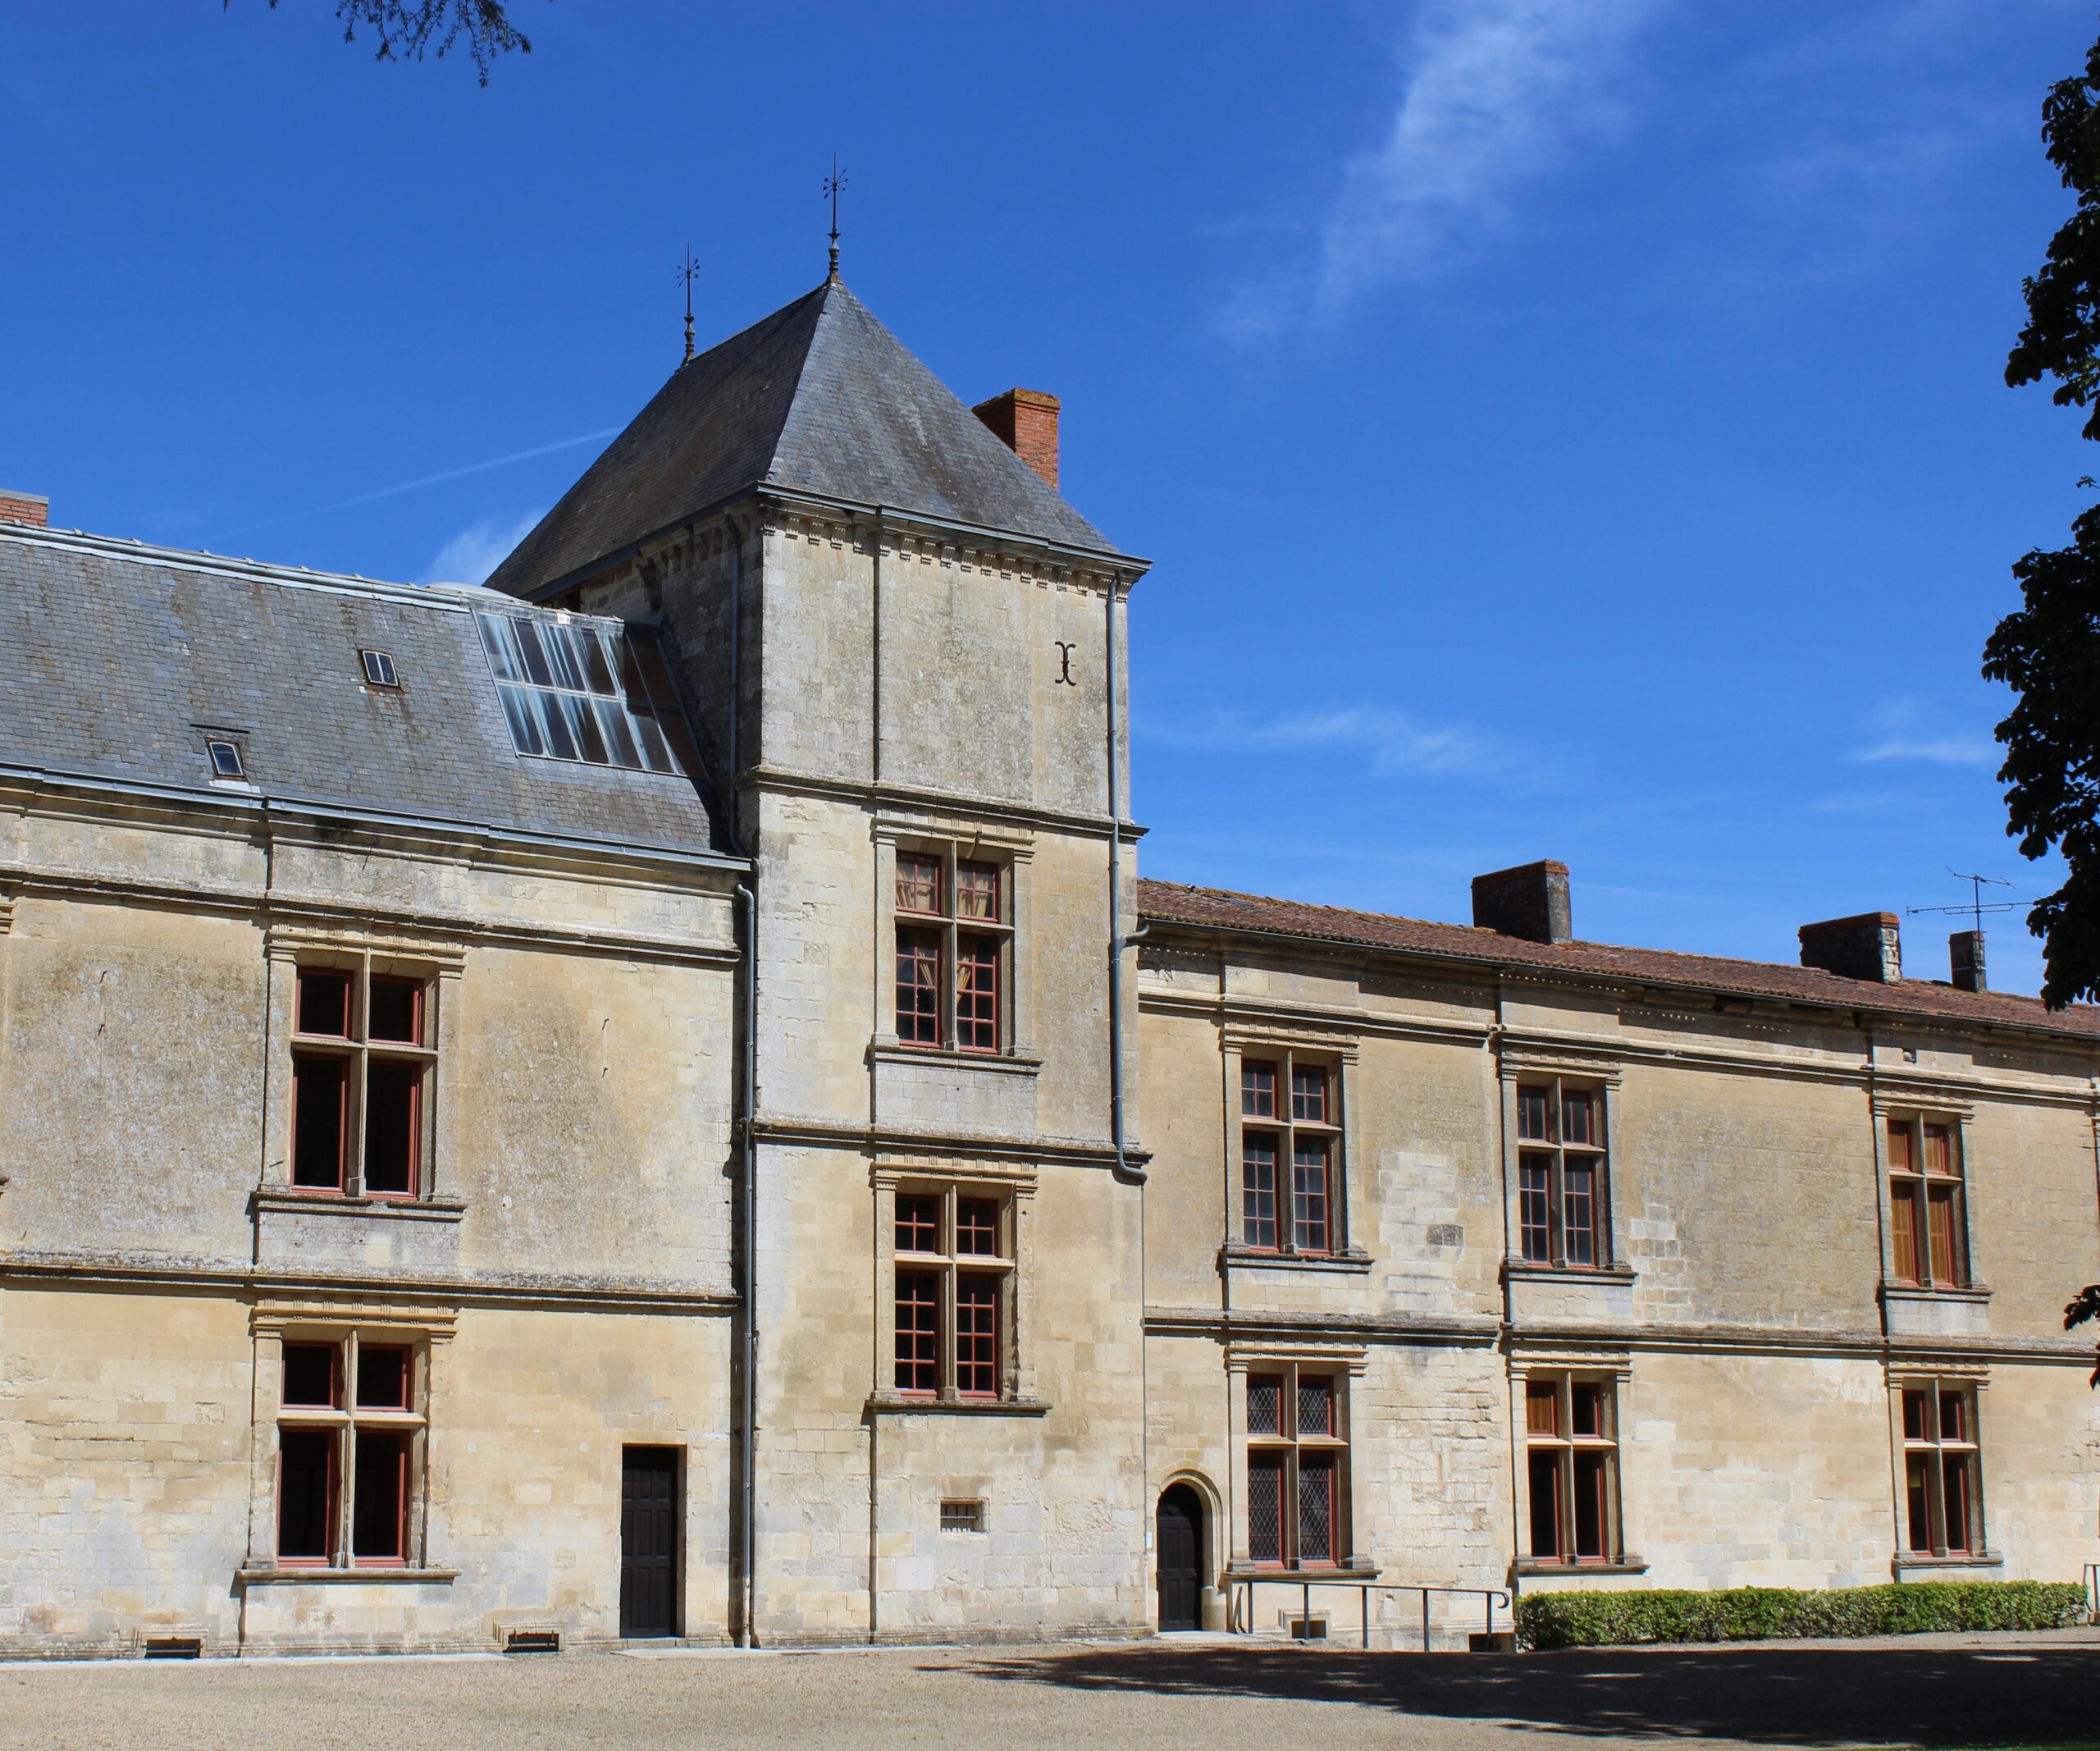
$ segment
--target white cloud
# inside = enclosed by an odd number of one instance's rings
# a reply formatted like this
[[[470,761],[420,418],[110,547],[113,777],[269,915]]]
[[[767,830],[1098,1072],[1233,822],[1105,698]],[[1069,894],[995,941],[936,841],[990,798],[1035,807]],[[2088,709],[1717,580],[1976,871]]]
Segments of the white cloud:
[[[1356,154],[1344,169],[1340,191],[1322,223],[1314,261],[1239,289],[1219,318],[1226,331],[1251,339],[1308,315],[1326,315],[1377,285],[1435,272],[1467,258],[1508,222],[1517,191],[1558,167],[1580,141],[1618,132],[1626,118],[1615,94],[1625,43],[1667,0],[1423,0],[1402,51],[1403,86],[1383,143]]]
[[[1999,761],[1995,743],[1980,736],[1956,734],[1936,736],[1892,736],[1858,752],[1854,757],[1863,761],[1915,761],[1956,766],[1995,766]]]
[[[1263,720],[1221,714],[1197,729],[1144,727],[1160,739],[1183,747],[1283,752],[1319,748],[1357,749],[1367,755],[1372,769],[1378,773],[1437,777],[1480,775],[1500,770],[1508,763],[1504,752],[1495,743],[1465,726],[1427,726],[1390,708],[1360,706],[1340,707]]]
[[[1961,767],[1996,767],[2002,761],[1996,743],[1987,734],[1943,725],[1942,714],[1929,709],[1916,698],[1897,698],[1885,702],[1872,712],[1867,727],[1873,739],[1851,756],[1861,762],[1909,762]]]
[[[454,535],[438,552],[426,572],[426,581],[482,583],[539,521],[543,513],[536,510],[510,525],[495,519],[477,523]]]

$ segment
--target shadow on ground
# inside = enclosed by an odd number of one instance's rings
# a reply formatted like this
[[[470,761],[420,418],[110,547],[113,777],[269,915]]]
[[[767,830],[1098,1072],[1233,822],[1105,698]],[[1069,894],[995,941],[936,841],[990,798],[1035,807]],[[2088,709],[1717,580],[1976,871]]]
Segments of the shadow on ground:
[[[1775,1744],[1883,1744],[1911,1745],[2100,1744],[2100,1648],[2051,1649],[1603,1649],[1512,1656],[1366,1653],[1287,1648],[1177,1648],[1163,1642],[1130,1649],[1094,1649],[1031,1659],[984,1659],[968,1669],[986,1680],[1098,1691],[1352,1703],[1419,1719],[1506,1722],[1575,1734],[1746,1740]]]

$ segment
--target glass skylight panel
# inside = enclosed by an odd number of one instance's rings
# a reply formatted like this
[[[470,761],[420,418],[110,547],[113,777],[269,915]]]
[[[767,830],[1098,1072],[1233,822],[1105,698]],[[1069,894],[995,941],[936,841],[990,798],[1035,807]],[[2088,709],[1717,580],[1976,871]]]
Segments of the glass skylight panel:
[[[551,615],[477,611],[477,621],[515,749],[523,755],[666,774],[685,770],[673,747],[684,742],[683,726],[660,656],[652,646],[642,647],[640,635]]]

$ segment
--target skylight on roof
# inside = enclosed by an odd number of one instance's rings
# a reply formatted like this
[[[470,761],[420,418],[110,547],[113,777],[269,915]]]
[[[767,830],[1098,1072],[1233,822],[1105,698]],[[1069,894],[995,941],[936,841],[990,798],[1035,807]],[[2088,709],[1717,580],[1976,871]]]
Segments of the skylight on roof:
[[[374,687],[397,690],[400,685],[395,663],[390,653],[377,649],[363,649],[359,653],[367,683]]]
[[[637,629],[619,631],[552,614],[477,611],[476,617],[515,749],[520,755],[673,775],[687,770],[692,758],[667,669],[655,645]]]
[[[207,749],[212,763],[214,777],[220,779],[240,779],[245,777],[244,762],[238,743],[233,740],[212,738],[207,740]]]

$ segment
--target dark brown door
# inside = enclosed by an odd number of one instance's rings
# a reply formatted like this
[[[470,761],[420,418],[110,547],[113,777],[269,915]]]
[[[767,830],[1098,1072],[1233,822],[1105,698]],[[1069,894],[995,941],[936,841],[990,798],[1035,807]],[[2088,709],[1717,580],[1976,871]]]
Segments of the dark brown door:
[[[1203,1535],[1203,1508],[1195,1492],[1187,1485],[1174,1485],[1162,1496],[1157,1511],[1156,1545],[1160,1630],[1165,1632],[1199,1630]]]
[[[678,1449],[631,1447],[623,1448],[621,1520],[622,1553],[619,1633],[628,1639],[678,1635],[678,1574],[679,1565]]]

